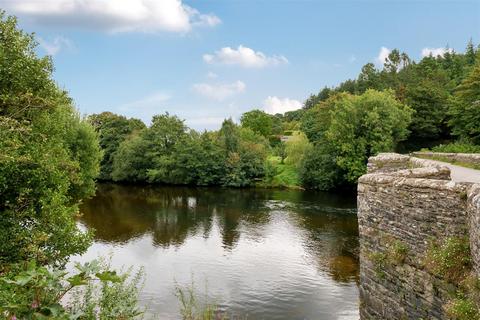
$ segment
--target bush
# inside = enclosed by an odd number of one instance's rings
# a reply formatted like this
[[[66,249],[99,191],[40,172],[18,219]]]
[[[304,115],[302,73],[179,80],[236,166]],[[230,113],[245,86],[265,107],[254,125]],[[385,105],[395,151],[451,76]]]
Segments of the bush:
[[[476,320],[480,319],[480,313],[478,308],[473,301],[469,300],[470,299],[460,296],[447,303],[444,307],[446,314],[450,319],[455,320]]]
[[[428,271],[434,275],[458,285],[466,277],[471,269],[472,265],[470,250],[470,246],[468,238],[449,237],[440,243],[436,242],[431,243],[426,255],[425,266]]]
[[[313,151],[309,152],[305,158],[301,175],[305,187],[327,190],[347,184],[354,185],[362,174],[366,173],[366,166],[368,158],[381,152],[393,151],[398,143],[406,138],[408,132],[407,128],[410,122],[412,109],[396,100],[392,92],[388,91],[381,92],[373,90],[367,90],[363,95],[355,96],[344,93],[331,97],[322,108],[327,114],[310,115],[319,119],[309,119],[316,124],[308,127],[322,132],[315,142],[316,146]]]
[[[9,319],[76,319],[85,320],[108,319],[135,319],[143,314],[143,310],[138,308],[138,295],[143,279],[143,271],[141,270],[132,277],[129,272],[121,274],[109,270],[109,266],[105,262],[93,261],[84,265],[76,264],[76,274],[71,275],[62,270],[56,269],[51,270],[47,267],[39,266],[33,260],[25,265],[12,265],[11,270],[0,277],[0,314]]]
[[[0,198],[0,272],[9,264],[35,259],[39,264],[64,264],[70,255],[84,252],[88,247],[90,238],[76,227],[74,216],[78,211],[77,204],[81,198],[93,195],[95,190],[94,179],[98,173],[101,154],[96,134],[91,126],[80,118],[71,99],[66,92],[60,89],[52,78],[53,66],[51,60],[47,57],[39,58],[36,54],[36,43],[32,35],[25,33],[17,28],[17,20],[13,17],[8,17],[0,10]]]
[[[431,148],[431,151],[435,152],[450,153],[480,153],[480,146],[478,145],[474,145],[464,141],[458,141],[453,143],[447,144],[442,144]]]
[[[311,148],[313,146],[309,142],[305,134],[301,132],[295,132],[293,136],[289,140],[285,142],[285,149],[287,157],[286,158],[286,163],[292,165],[298,169],[301,165],[302,161],[306,154]]]
[[[327,145],[319,144],[312,148],[306,153],[299,170],[300,181],[303,187],[311,189],[328,190],[340,186],[342,180],[343,172],[337,165],[335,156],[330,153]]]

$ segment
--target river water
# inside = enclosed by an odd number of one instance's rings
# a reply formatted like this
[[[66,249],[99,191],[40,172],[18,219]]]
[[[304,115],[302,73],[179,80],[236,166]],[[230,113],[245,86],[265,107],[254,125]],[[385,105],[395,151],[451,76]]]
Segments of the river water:
[[[175,295],[175,287],[195,287],[201,301],[206,300],[217,305],[233,319],[358,319],[358,230],[354,195],[282,190],[128,186],[100,184],[95,197],[85,202],[81,208],[83,214],[79,222],[83,228],[95,229],[95,241],[86,254],[74,260],[83,261],[110,255],[114,267],[128,266],[145,267],[146,283],[141,295],[142,304],[147,305],[149,314],[155,314],[161,319],[180,319],[178,300]]]

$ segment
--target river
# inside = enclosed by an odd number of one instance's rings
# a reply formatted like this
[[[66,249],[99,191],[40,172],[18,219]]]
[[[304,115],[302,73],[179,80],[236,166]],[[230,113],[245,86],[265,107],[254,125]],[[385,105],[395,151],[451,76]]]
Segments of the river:
[[[355,196],[350,194],[338,194],[285,190],[128,186],[100,184],[96,196],[84,203],[81,208],[82,215],[79,222],[83,228],[95,229],[95,242],[85,254],[74,260],[85,261],[110,254],[113,267],[129,266],[144,267],[146,272],[146,283],[141,295],[142,304],[148,307],[148,312],[162,319],[179,319],[179,303],[174,293],[176,286],[187,287],[193,283],[201,298],[216,304],[234,319],[300,319],[305,320],[358,319],[358,231]]]

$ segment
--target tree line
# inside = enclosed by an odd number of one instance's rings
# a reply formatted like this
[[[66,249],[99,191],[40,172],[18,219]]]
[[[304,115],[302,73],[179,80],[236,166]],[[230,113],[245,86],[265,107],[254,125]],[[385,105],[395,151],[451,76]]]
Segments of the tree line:
[[[470,41],[464,53],[457,53],[447,48],[443,55],[425,57],[417,63],[395,48],[387,57],[381,70],[371,63],[365,65],[356,79],[346,81],[334,88],[324,88],[306,100],[302,109],[284,114],[271,115],[257,109],[244,113],[237,125],[230,118],[224,121],[220,130],[200,133],[190,129],[178,117],[167,114],[154,116],[149,128],[138,120],[107,112],[92,115],[87,118],[98,133],[103,152],[100,179],[122,182],[136,182],[241,187],[257,185],[264,186],[295,186],[324,190],[354,186],[359,176],[365,173],[367,158],[380,152],[398,151],[404,152],[456,141],[455,148],[459,151],[475,149],[480,142],[480,51]],[[280,140],[287,135],[286,143]]]

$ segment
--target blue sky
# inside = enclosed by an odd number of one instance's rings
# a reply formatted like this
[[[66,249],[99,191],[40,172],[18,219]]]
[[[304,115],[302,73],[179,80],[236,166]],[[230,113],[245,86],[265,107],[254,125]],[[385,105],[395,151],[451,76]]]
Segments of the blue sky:
[[[442,53],[446,45],[461,52],[470,38],[477,44],[480,40],[480,1],[376,1],[209,0],[0,0],[0,7],[20,17],[20,27],[37,34],[40,42],[39,54],[52,54],[56,68],[54,75],[59,84],[70,92],[82,114],[110,111],[140,118],[148,123],[152,115],[167,111],[184,119],[190,127],[197,129],[217,129],[225,116],[239,120],[241,113],[255,108],[276,112],[299,108],[308,95],[357,75],[363,64],[376,61],[390,49],[398,48],[418,60],[428,52]]]

